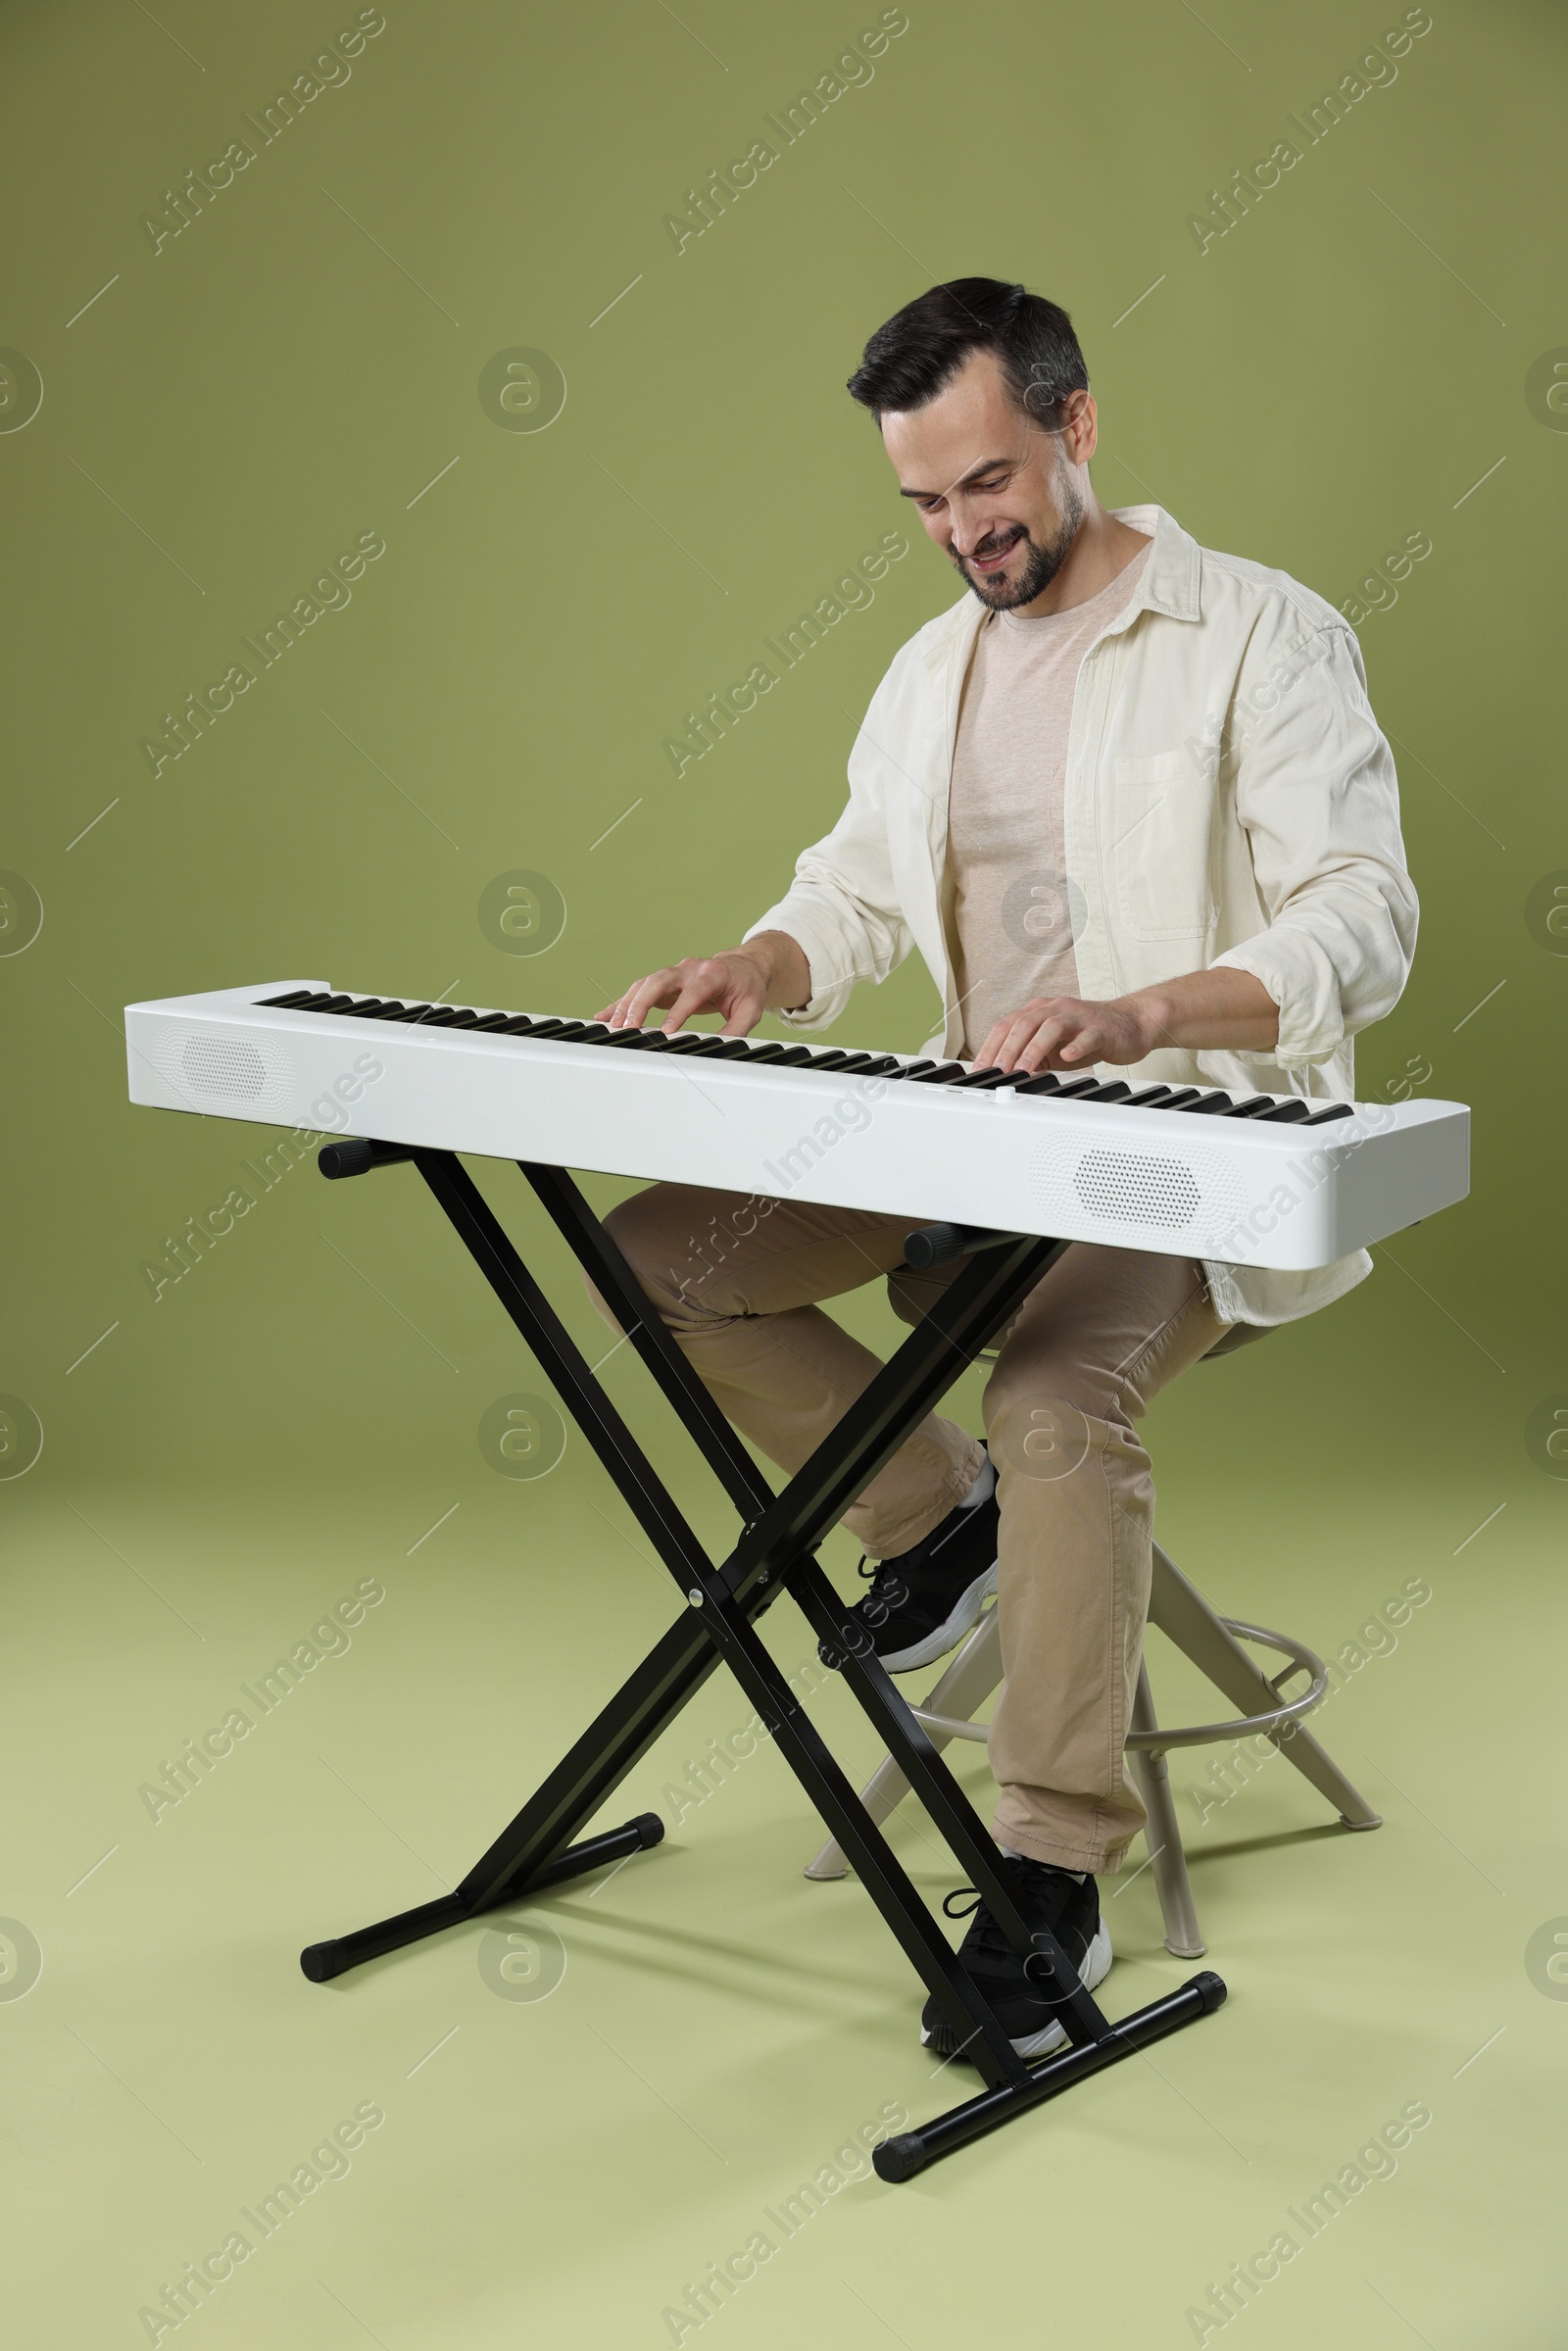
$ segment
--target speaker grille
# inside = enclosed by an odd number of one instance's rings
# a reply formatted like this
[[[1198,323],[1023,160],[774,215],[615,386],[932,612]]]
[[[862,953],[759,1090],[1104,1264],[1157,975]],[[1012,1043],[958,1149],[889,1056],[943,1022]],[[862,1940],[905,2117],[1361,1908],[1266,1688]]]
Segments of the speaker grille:
[[[222,1095],[256,1101],[266,1089],[267,1073],[263,1057],[253,1045],[229,1038],[196,1035],[187,1040],[181,1058],[181,1069],[192,1092]]]
[[[1085,1212],[1135,1237],[1141,1234],[1180,1236],[1196,1254],[1222,1249],[1251,1202],[1234,1165],[1214,1151],[1199,1148],[1179,1157],[1150,1150],[1084,1149],[1079,1139],[1053,1140],[1036,1153],[1031,1170],[1032,1189],[1044,1230],[1051,1231],[1067,1222],[1081,1226]]]
[[[1191,1169],[1181,1161],[1108,1151],[1085,1152],[1073,1173],[1073,1185],[1085,1207],[1106,1218],[1177,1229],[1191,1225],[1202,1202],[1202,1194]]]
[[[172,1023],[156,1037],[151,1056],[161,1077],[189,1107],[230,1110],[247,1117],[289,1116],[294,1102],[295,1075],[290,1058],[272,1039],[251,1039],[187,1023]]]

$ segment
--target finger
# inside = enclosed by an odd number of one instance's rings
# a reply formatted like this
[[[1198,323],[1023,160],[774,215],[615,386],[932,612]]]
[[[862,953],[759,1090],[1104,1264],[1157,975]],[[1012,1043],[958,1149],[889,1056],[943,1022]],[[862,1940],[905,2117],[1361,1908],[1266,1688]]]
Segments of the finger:
[[[1087,1021],[1073,1029],[1070,1035],[1060,1046],[1060,1058],[1063,1066],[1079,1065],[1102,1057],[1102,1049],[1106,1041],[1103,1026],[1098,1022]]]
[[[726,993],[720,998],[721,1031],[726,1036],[745,1037],[754,1029],[765,1008],[765,990],[753,983],[735,982],[732,972],[727,975],[731,982]]]
[[[765,997],[760,993],[749,990],[736,996],[722,1022],[723,1032],[728,1035],[744,1037],[752,1033],[765,1008]]]
[[[668,1004],[682,985],[679,968],[666,968],[646,978],[635,987],[624,1001],[621,1025],[641,1028],[649,1009]]]
[[[974,1066],[985,1067],[994,1065],[999,1052],[1008,1032],[1009,1024],[1004,1020],[999,1020],[989,1030],[981,1047],[974,1058]]]
[[[1018,1067],[1032,1074],[1045,1070],[1073,1065],[1070,1061],[1063,1063],[1061,1054],[1078,1033],[1077,1024],[1070,1014],[1055,1014],[1039,1024],[1033,1036],[1019,1057]]]
[[[674,997],[662,1025],[665,1034],[673,1035],[695,1014],[713,1008],[710,989],[697,982],[688,982]]]
[[[1025,1057],[1035,1049],[1043,1027],[1050,1018],[1045,1006],[1037,1004],[1019,1010],[1004,1026],[1004,1034],[994,1057],[999,1066],[1010,1071],[1020,1067],[1033,1071],[1039,1062]]]
[[[680,984],[665,1000],[670,1008],[663,1025],[665,1032],[671,1034],[696,1013],[713,1010],[723,1011],[725,1000],[724,973],[710,960],[683,964],[678,975]]]

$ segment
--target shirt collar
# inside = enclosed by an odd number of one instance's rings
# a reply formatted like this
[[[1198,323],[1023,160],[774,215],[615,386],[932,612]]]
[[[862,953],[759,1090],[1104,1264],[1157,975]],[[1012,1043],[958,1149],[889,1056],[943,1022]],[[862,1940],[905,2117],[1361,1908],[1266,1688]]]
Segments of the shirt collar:
[[[1135,593],[1127,607],[1106,626],[1105,635],[1120,633],[1146,609],[1179,620],[1197,620],[1200,616],[1200,550],[1197,542],[1156,503],[1108,510],[1113,517],[1153,540]],[[980,626],[990,611],[968,590],[932,632],[931,652],[935,665],[959,653],[966,662]]]

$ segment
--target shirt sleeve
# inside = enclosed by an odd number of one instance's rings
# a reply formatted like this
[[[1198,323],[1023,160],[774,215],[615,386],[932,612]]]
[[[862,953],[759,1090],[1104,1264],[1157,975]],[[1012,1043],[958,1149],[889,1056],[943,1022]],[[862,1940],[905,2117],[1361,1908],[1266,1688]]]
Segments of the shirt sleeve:
[[[783,931],[796,940],[808,959],[811,994],[804,1007],[775,1015],[802,1029],[822,1029],[840,1016],[859,980],[881,981],[905,959],[914,942],[895,890],[886,820],[887,757],[878,746],[884,735],[883,710],[894,690],[902,655],[875,694],[848,759],[850,798],[833,831],[800,855],[789,891],[744,934],[747,941],[765,929]]]
[[[1250,841],[1254,878],[1268,925],[1214,959],[1255,975],[1279,1008],[1279,1041],[1272,1057],[1289,1070],[1327,1060],[1348,1037],[1386,1015],[1398,1000],[1408,975],[1417,929],[1418,902],[1404,862],[1394,756],[1371,711],[1359,645],[1348,625],[1336,619],[1308,632],[1263,631],[1250,648],[1237,691],[1241,716],[1234,761],[1237,813]]]

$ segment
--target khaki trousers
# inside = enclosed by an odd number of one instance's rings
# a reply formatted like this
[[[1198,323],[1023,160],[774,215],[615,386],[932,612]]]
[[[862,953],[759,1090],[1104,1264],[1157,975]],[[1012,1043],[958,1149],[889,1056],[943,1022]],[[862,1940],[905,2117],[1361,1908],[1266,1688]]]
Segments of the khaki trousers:
[[[1153,1395],[1222,1336],[1200,1266],[1189,1258],[1073,1244],[1038,1283],[1003,1335],[982,1406],[1000,1494],[1000,1622],[1005,1680],[993,1717],[988,1755],[1002,1793],[993,1824],[999,1843],[1050,1864],[1098,1874],[1118,1869],[1146,1817],[1123,1755],[1149,1603],[1154,1487],[1137,1426]],[[677,1185],[654,1185],[614,1209],[606,1222],[692,1365],[731,1423],[788,1474],[799,1470],[875,1375],[879,1360],[817,1305],[901,1268],[910,1217],[823,1207]],[[921,1541],[967,1492],[984,1460],[978,1442],[949,1419],[930,1414],[844,1515],[844,1524],[873,1557],[896,1556]],[[911,1320],[962,1267],[923,1275],[897,1271],[894,1300]],[[591,1283],[589,1292],[612,1328],[618,1327]]]

